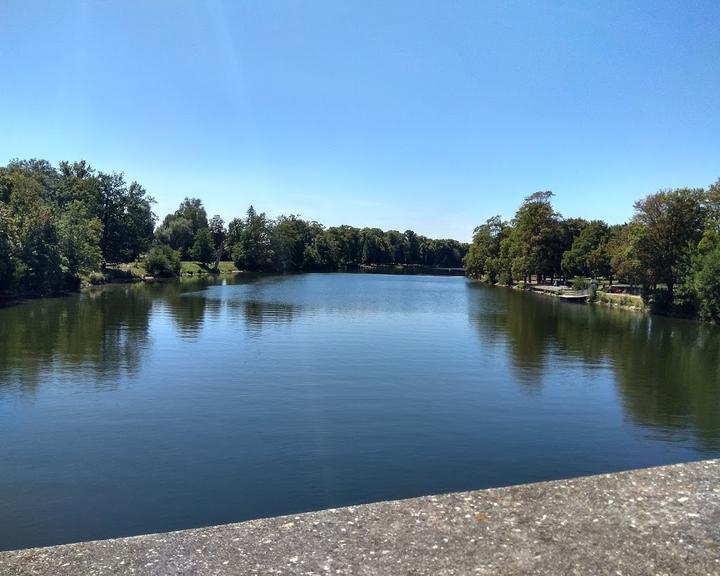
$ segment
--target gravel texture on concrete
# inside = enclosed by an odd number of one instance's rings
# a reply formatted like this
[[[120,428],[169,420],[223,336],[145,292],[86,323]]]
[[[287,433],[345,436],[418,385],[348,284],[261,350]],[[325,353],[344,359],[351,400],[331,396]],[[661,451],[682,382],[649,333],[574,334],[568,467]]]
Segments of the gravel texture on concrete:
[[[666,575],[685,574],[720,575],[720,459],[559,481],[385,502],[191,530],[0,553],[1,576],[28,575],[171,575],[279,574],[306,575],[353,574],[361,575],[518,574],[553,574]]]

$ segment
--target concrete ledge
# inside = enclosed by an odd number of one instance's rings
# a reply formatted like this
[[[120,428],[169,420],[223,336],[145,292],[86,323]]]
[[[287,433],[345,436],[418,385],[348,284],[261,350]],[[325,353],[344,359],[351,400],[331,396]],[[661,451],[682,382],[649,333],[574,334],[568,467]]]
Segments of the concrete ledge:
[[[545,483],[386,502],[177,532],[0,553],[0,575],[64,576],[124,574],[153,575],[296,574],[300,575],[347,574],[369,575],[392,574],[568,574],[589,575],[689,574],[720,575],[720,459]]]

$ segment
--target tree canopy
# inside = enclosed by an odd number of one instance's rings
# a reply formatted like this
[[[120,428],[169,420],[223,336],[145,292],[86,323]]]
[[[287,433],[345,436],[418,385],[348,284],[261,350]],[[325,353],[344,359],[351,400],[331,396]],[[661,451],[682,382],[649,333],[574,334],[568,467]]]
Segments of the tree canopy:
[[[552,208],[552,191],[538,192],[526,198],[510,222],[504,222],[500,216],[492,217],[476,229],[472,243],[464,260],[466,276],[508,284],[516,282],[541,282],[555,278],[590,277],[617,280],[640,287],[655,309],[689,313],[697,312],[705,318],[720,321],[720,277],[717,273],[720,257],[720,179],[706,190],[685,188],[658,191],[634,203],[635,214],[628,223],[611,226],[600,220],[587,221],[576,218],[565,219]]]

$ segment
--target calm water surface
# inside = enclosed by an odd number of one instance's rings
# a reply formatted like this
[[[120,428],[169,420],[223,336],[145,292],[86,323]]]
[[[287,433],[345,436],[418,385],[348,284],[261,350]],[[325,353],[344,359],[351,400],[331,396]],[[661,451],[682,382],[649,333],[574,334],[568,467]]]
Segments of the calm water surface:
[[[328,274],[108,287],[72,297],[31,302],[0,310],[0,550],[184,528],[380,500],[549,479],[720,456],[720,330],[699,324],[561,302],[552,299],[469,283],[463,278]]]

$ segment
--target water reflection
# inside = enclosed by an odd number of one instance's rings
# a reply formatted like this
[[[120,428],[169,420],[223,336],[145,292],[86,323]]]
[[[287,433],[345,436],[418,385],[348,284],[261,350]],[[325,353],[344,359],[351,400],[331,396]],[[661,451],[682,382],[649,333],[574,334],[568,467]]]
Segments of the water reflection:
[[[291,322],[300,315],[303,307],[286,302],[262,300],[262,291],[255,290],[252,285],[265,280],[255,276],[243,276],[232,279],[199,278],[179,281],[105,286],[92,289],[81,294],[62,298],[29,301],[20,305],[0,309],[0,390],[14,388],[22,392],[32,392],[43,382],[62,375],[75,376],[74,381],[106,389],[119,386],[120,378],[135,375],[142,365],[143,357],[151,347],[150,323],[152,318],[170,318],[178,337],[189,342],[198,341],[206,323],[216,322],[226,313],[230,322],[242,321],[249,334],[258,334],[265,326]],[[234,292],[223,292],[223,286],[233,287]],[[237,292],[246,286],[250,290]]]
[[[0,439],[0,549],[156,532],[357,503],[619,470],[720,455],[720,332],[712,327],[602,308],[568,304],[513,291],[473,285],[460,278],[328,274],[273,277],[204,278],[146,285],[109,286],[68,298],[35,301],[0,311]]]
[[[704,450],[720,450],[720,329],[690,321],[648,316],[627,311],[565,303],[551,298],[522,293],[509,289],[491,288],[470,284],[468,288],[470,321],[476,327],[483,345],[496,347],[504,344],[518,384],[538,390],[547,376],[562,377],[562,368],[575,361],[590,370],[594,366],[606,366],[612,370],[625,413],[634,422],[650,429],[660,438],[684,437],[692,429]]]
[[[54,371],[77,369],[92,377],[91,385],[114,387],[120,375],[131,375],[137,372],[149,343],[148,327],[152,304],[148,292],[139,286],[129,285],[111,290],[100,290],[65,298],[39,300],[0,310],[0,388],[18,387],[25,392],[33,392],[41,382],[48,379]]]
[[[258,333],[265,325],[276,325],[282,323],[290,323],[302,313],[302,307],[284,302],[269,302],[257,300],[231,299],[226,302],[228,313],[230,318],[236,320],[243,320],[246,328],[253,333]]]

